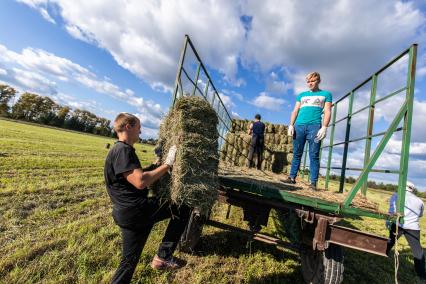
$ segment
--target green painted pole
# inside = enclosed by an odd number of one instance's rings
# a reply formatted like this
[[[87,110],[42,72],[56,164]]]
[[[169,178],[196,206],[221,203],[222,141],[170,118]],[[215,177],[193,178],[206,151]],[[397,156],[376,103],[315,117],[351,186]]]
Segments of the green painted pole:
[[[364,163],[364,167],[366,166],[370,158],[372,137],[371,136],[373,132],[374,119],[375,103],[376,94],[377,86],[377,75],[373,75],[372,78],[372,82],[370,98],[368,118],[367,127],[367,137],[365,144]],[[367,189],[368,185],[368,173],[367,176],[367,181],[363,183],[362,190],[362,196],[366,196]]]
[[[210,82],[210,80],[207,80],[206,85],[204,91],[204,96],[207,100],[208,102],[208,90]]]
[[[197,87],[198,81],[200,70],[201,63],[199,62],[196,70],[196,74],[194,82],[195,83],[194,86],[192,93],[193,97],[195,94],[195,92]]]
[[[173,107],[175,103],[179,87],[179,84],[182,70],[185,56],[189,38],[187,34],[186,36],[185,34],[183,47],[182,49],[178,66],[178,70],[175,81],[175,87],[173,95],[173,101],[171,105],[171,107]]]
[[[416,64],[417,50],[417,45],[415,44],[411,46],[409,54],[409,66],[407,78],[407,87],[406,98],[407,110],[404,117],[404,125],[402,137],[402,146],[400,164],[400,170],[401,172],[399,176],[398,187],[397,213],[402,215],[404,214],[405,200],[405,189],[407,180],[408,170],[409,153],[411,134],[411,130],[413,107],[414,94],[415,80]],[[400,218],[400,223],[404,223],[404,219]]]
[[[359,190],[363,183],[367,181],[367,177],[372,168],[387,144],[398,125],[404,116],[407,110],[407,101],[405,101],[401,107],[398,113],[392,122],[388,129],[386,133],[381,140],[363,171],[361,173],[357,180],[350,191],[344,202],[344,207],[348,207],[351,203],[357,192]]]
[[[334,140],[335,126],[337,111],[337,102],[336,104],[335,102],[333,110],[334,108],[332,119],[332,125],[331,132],[329,149],[328,156],[326,174],[325,189],[328,190],[329,183],[330,171],[332,155],[333,146]]]
[[[349,142],[348,141],[350,137],[351,122],[352,116],[351,118],[352,112],[354,94],[352,91],[349,98],[348,113],[346,129],[345,140],[343,155],[342,167],[341,171],[339,187],[339,193],[343,193],[345,181],[345,177],[347,158]]]

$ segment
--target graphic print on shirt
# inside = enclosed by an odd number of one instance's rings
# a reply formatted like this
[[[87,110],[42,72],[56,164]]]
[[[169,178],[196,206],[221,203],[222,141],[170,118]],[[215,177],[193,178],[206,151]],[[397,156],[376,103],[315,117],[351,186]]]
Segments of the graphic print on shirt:
[[[301,108],[308,106],[324,108],[325,100],[325,96],[305,96],[307,97],[302,97],[300,100],[301,104]]]

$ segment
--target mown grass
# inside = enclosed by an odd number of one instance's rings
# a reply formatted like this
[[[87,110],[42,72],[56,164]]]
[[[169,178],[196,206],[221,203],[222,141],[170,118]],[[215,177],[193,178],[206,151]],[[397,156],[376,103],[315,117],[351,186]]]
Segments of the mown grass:
[[[120,240],[119,229],[114,225],[111,215],[111,205],[105,189],[103,179],[103,163],[108,150],[104,147],[106,143],[113,143],[112,139],[3,120],[0,122],[0,283],[109,283],[120,258]],[[133,283],[303,283],[297,252],[254,242],[249,245],[247,237],[210,227],[204,228],[203,236],[195,254],[176,253],[188,261],[187,267],[175,272],[156,272],[148,266],[155,253],[167,223],[162,221],[154,229],[143,252],[133,279]],[[393,259],[345,249],[345,283],[393,283]],[[400,283],[415,283],[412,256],[406,241],[402,238],[399,277]],[[384,221],[367,218],[345,220],[345,225],[387,236]],[[226,205],[216,204],[212,215],[214,219],[245,228],[240,208],[232,207],[230,219],[226,220]],[[154,159],[152,146],[136,145],[137,153],[143,164],[147,165]],[[368,197],[379,202],[384,209],[390,193],[379,191],[370,191]],[[275,230],[270,222],[265,230],[271,234]],[[425,235],[422,231],[422,244],[426,246]],[[422,229],[426,225],[423,218]]]

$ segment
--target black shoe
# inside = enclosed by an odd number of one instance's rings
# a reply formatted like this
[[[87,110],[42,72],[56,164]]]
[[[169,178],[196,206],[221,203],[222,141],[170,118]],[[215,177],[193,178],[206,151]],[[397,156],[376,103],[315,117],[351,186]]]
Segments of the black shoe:
[[[249,228],[252,233],[257,233],[261,230],[261,226],[257,224],[249,224]]]
[[[318,189],[316,185],[317,184],[313,184],[313,183],[309,185],[309,189],[316,191],[318,191]]]
[[[281,182],[289,184],[296,184],[296,180],[290,177],[286,178],[288,179],[281,179]]]

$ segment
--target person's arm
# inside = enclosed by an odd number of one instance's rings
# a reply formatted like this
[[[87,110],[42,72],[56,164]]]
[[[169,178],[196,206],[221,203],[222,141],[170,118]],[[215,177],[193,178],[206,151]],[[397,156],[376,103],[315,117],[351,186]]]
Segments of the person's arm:
[[[130,183],[136,188],[141,190],[146,188],[156,181],[161,177],[170,169],[169,165],[164,164],[153,170],[144,172],[141,168],[136,169],[123,173],[123,175],[129,183]]]
[[[124,172],[123,175],[126,179],[131,184],[138,189],[143,189],[149,186],[156,181],[161,177],[173,166],[175,159],[177,149],[176,146],[172,146],[169,150],[164,164],[153,170],[144,172],[141,168],[134,169],[130,171]]]
[[[290,123],[290,124],[288,125],[293,126],[297,117],[301,104],[299,101],[297,101],[291,114]]]
[[[323,123],[322,126],[324,127],[328,127],[330,121],[331,115],[331,111],[332,103],[330,102],[325,102],[324,111]]]
[[[391,197],[389,201],[389,208],[388,213],[391,215],[395,213],[395,209],[396,205],[395,207],[397,200],[397,193],[394,193]]]
[[[251,135],[252,134],[253,124],[254,123],[251,123],[248,130],[248,134]]]
[[[290,122],[288,128],[287,135],[293,137],[294,135],[294,124],[298,114],[301,104],[298,97],[297,101],[296,102],[295,106],[291,114]]]

